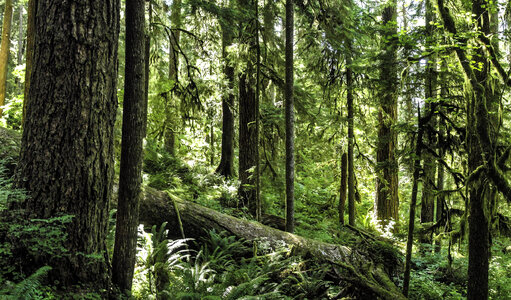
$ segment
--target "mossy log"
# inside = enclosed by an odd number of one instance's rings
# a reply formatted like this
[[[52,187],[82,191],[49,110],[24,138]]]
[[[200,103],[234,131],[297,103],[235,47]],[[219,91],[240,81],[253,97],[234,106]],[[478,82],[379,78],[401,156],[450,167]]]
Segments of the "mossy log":
[[[387,269],[380,263],[375,262],[363,251],[345,246],[325,243],[292,234],[263,225],[257,222],[236,218],[188,201],[183,200],[164,192],[147,187],[140,209],[140,222],[146,226],[160,225],[164,222],[168,222],[169,237],[178,238],[182,236],[176,211],[179,212],[184,234],[187,238],[201,238],[206,230],[224,231],[231,235],[250,241],[262,241],[274,247],[278,247],[283,241],[292,249],[291,255],[299,255],[330,264],[332,273],[343,287],[347,294],[356,295],[362,299],[406,299],[384,270]]]

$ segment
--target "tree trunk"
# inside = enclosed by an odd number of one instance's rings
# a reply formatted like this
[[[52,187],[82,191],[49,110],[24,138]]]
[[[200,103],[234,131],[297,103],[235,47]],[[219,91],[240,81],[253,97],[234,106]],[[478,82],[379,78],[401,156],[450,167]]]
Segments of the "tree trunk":
[[[222,98],[222,133],[221,156],[220,163],[216,170],[217,173],[227,178],[233,177],[234,143],[234,118],[233,114],[234,102],[234,96],[233,92],[234,84],[234,68],[231,64],[227,51],[228,46],[232,45],[233,41],[232,24],[230,20],[222,20],[227,23],[221,26],[222,30],[222,55],[224,66],[224,75],[227,81],[228,87],[228,91],[223,93]]]
[[[415,214],[418,190],[418,185],[420,173],[421,165],[422,144],[423,132],[423,125],[421,121],[420,108],[418,110],[418,131],[417,135],[416,148],[414,160],[414,166],[413,181],[411,198],[409,212],[408,229],[406,250],[405,265],[404,277],[403,282],[403,293],[405,297],[408,297],[408,293],[410,280],[411,264],[411,259],[413,243],[413,235],[415,223]]]
[[[421,212],[420,219],[421,223],[430,223],[434,221],[435,205],[435,188],[436,162],[432,154],[428,153],[424,153],[424,170],[423,185],[421,201]],[[436,93],[437,86],[436,57],[433,55],[426,59],[426,76],[425,83],[426,115],[432,114],[437,106],[436,101],[437,91]],[[435,22],[434,11],[434,7],[430,0],[426,0],[426,5],[426,46],[429,50],[435,42],[434,30],[435,26],[430,23]],[[429,123],[431,130],[428,130],[425,135],[425,143],[428,145],[437,145],[437,135],[433,132],[436,127],[436,116],[430,118]],[[425,236],[421,236],[421,243],[432,243],[431,234]]]
[[[176,0],[172,2],[171,9],[170,22],[169,51],[169,78],[174,84],[175,87],[179,80],[179,70],[178,47],[180,40],[180,31],[175,29],[181,29],[181,12],[182,0]],[[176,104],[178,96],[174,93],[170,93],[166,109],[166,122],[164,134],[165,150],[173,156],[175,156],[176,150],[175,134],[177,126],[177,121],[174,116],[177,112],[177,106]]]
[[[24,124],[26,117],[26,108],[29,98],[29,91],[31,83],[31,77],[33,65],[34,42],[35,40],[35,28],[37,0],[28,0],[27,23],[27,36],[26,55],[25,78],[24,99],[23,104],[23,108],[22,125]]]
[[[241,206],[246,207],[253,216],[257,216],[257,206],[256,171],[258,144],[256,125],[257,117],[256,93],[254,88],[256,84],[254,61],[256,61],[256,52],[257,42],[255,39],[256,26],[254,20],[254,1],[250,0],[240,0],[239,5],[249,13],[247,17],[241,22],[241,26],[246,26],[245,32],[241,37],[241,42],[247,44],[249,48],[249,60],[245,62],[246,65],[240,76],[239,83],[239,178],[241,183],[239,191]]]
[[[176,210],[178,210],[186,238],[200,238],[204,236],[205,231],[214,230],[218,232],[224,231],[228,234],[250,241],[264,241],[274,248],[285,243],[293,249],[289,255],[301,255],[316,260],[328,263],[332,270],[331,274],[339,275],[338,282],[349,285],[357,290],[360,299],[375,299],[379,298],[393,300],[405,298],[390,279],[387,272],[393,273],[399,267],[399,263],[392,263],[387,266],[382,265],[371,256],[371,251],[367,252],[363,250],[340,245],[329,244],[305,238],[260,224],[256,222],[236,218],[190,202],[182,200],[167,193],[158,191],[150,188],[146,188],[144,199],[141,203],[140,212],[140,221],[148,228],[168,221],[169,238],[181,238]]]
[[[67,225],[65,246],[69,254],[61,258],[55,258],[53,275],[63,286],[91,283],[96,288],[106,288],[108,284],[108,257],[106,251],[106,240],[109,206],[114,172],[113,151],[113,133],[117,104],[117,57],[119,22],[119,2],[112,0],[84,0],[80,1],[62,0],[56,6],[54,1],[39,0],[37,8],[34,59],[19,163],[17,169],[16,186],[26,190],[29,196],[22,205],[30,218],[47,218],[73,214],[72,222]],[[41,267],[31,263],[29,269]]]
[[[293,94],[294,84],[294,61],[293,57],[294,37],[294,7],[293,0],[286,0],[286,13],[285,32],[286,36],[285,57],[285,74],[286,78],[285,87],[285,105],[286,139],[286,224],[286,231],[292,233],[294,232],[294,174],[295,170],[294,139],[294,98]]]
[[[145,136],[144,132],[147,115],[145,109],[145,84],[146,80],[145,73],[145,0],[132,0],[126,2],[126,24],[125,79],[123,109],[122,139],[116,226],[115,243],[112,262],[113,272],[113,283],[117,285],[122,292],[130,295],[136,259],[139,204],[142,194],[142,186],[143,140]]]
[[[377,218],[383,226],[387,226],[391,220],[395,222],[394,231],[399,222],[398,173],[398,162],[395,156],[397,144],[397,134],[393,126],[397,121],[397,89],[398,85],[397,66],[397,23],[396,0],[391,0],[385,7],[383,11],[382,18],[383,25],[382,32],[382,52],[380,58],[380,78],[381,86],[379,95],[380,103],[378,118],[379,123],[378,128],[377,159],[377,176],[375,205]]]
[[[346,57],[346,63],[347,67],[346,72],[347,96],[348,124],[348,195],[348,205],[349,221],[349,225],[355,226],[355,184],[354,161],[354,156],[353,154],[355,137],[354,136],[354,121],[353,92],[354,88],[353,83],[353,72],[351,67],[352,61],[352,53],[348,53]],[[348,41],[348,48],[350,52],[352,49],[351,41]]]
[[[7,73],[8,69],[8,60],[10,49],[10,35],[12,19],[13,9],[12,0],[5,0],[5,7],[3,19],[3,25],[1,41],[0,48],[0,117],[1,117],[5,103],[6,95]]]
[[[347,169],[347,154],[343,152],[341,159],[341,178],[339,196],[339,204],[338,206],[339,222],[341,229],[345,223],[344,222],[344,213],[346,201]]]
[[[24,49],[24,40],[23,19],[23,6],[19,4],[18,13],[18,43],[17,64],[22,66],[24,57],[23,56],[25,52]],[[16,78],[17,88],[17,93],[20,94],[23,90],[22,83],[19,77]]]

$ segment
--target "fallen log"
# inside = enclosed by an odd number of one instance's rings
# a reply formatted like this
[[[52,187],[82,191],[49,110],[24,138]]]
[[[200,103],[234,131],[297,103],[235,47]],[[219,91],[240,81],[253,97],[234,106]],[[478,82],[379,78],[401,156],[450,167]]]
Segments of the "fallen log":
[[[268,244],[273,247],[282,246],[283,241],[291,250],[292,255],[299,255],[319,261],[329,263],[333,273],[337,275],[341,285],[352,292],[355,290],[360,299],[406,299],[390,278],[383,263],[374,261],[369,254],[361,250],[342,245],[329,244],[306,238],[266,226],[256,222],[233,217],[191,202],[180,199],[168,193],[146,187],[145,194],[140,206],[140,222],[146,226],[159,225],[166,221],[168,225],[170,238],[181,238],[179,215],[184,233],[187,238],[198,238],[203,237],[206,231],[214,229],[219,232],[224,231],[228,234],[250,241],[260,241]]]

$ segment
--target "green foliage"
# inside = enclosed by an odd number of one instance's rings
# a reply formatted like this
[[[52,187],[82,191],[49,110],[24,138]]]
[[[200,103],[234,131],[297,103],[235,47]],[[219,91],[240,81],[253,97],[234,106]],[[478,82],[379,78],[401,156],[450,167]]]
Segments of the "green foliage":
[[[36,272],[17,284],[5,291],[0,290],[0,296],[4,299],[8,300],[27,299],[44,299],[41,294],[42,282],[43,280],[51,270],[52,268],[48,266],[44,266],[37,270]]]

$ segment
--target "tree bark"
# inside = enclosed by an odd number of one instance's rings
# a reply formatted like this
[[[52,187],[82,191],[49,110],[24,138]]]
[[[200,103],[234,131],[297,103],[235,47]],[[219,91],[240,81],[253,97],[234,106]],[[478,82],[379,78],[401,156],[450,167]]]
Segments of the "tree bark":
[[[397,89],[398,85],[397,64],[397,23],[396,0],[391,0],[384,8],[382,16],[383,27],[382,30],[382,51],[380,59],[380,78],[381,86],[379,94],[380,104],[378,119],[377,168],[376,198],[375,205],[377,218],[383,226],[387,226],[392,219],[395,222],[394,231],[399,223],[398,173],[398,162],[395,156],[397,144],[397,135],[394,125],[397,121]]]
[[[19,163],[17,169],[16,186],[26,190],[29,196],[22,205],[30,218],[47,218],[73,214],[72,222],[67,225],[65,246],[69,254],[61,258],[55,258],[53,276],[64,286],[89,283],[96,288],[106,288],[108,284],[108,257],[106,251],[106,240],[109,207],[114,173],[113,150],[113,133],[117,104],[117,56],[119,25],[119,2],[115,0],[84,0],[80,1],[62,0],[56,6],[54,1],[39,0],[37,8],[34,59]],[[41,267],[31,263],[28,269]]]
[[[234,67],[232,65],[227,52],[227,47],[233,44],[232,24],[231,20],[222,20],[221,26],[222,32],[222,56],[224,65],[223,69],[225,78],[227,81],[228,87],[228,91],[223,93],[222,98],[222,132],[221,155],[220,163],[216,170],[217,173],[227,178],[233,177],[234,145],[234,118],[233,114],[234,102],[234,96],[233,92],[234,84]]]
[[[339,218],[339,222],[341,229],[344,224],[344,212],[346,203],[346,199],[347,193],[346,195],[347,181],[347,154],[343,152],[341,159],[341,179],[340,183],[339,200],[338,210]]]
[[[255,35],[256,28],[254,20],[254,1],[250,0],[239,0],[239,5],[249,13],[247,17],[242,20],[240,26],[246,27],[245,33],[241,35],[241,42],[247,44],[249,48],[249,60],[245,62],[244,69],[240,75],[239,84],[239,177],[241,184],[239,189],[240,205],[247,208],[253,216],[257,216],[257,205],[256,172],[258,144],[256,125],[257,117],[256,92],[254,88],[256,84],[254,61],[256,61],[256,52],[257,42],[255,39]]]
[[[167,193],[158,191],[150,188],[146,188],[144,199],[141,203],[140,212],[140,221],[148,228],[168,221],[169,238],[181,238],[175,206],[179,213],[186,238],[200,238],[204,236],[205,231],[214,230],[218,232],[224,231],[228,234],[250,241],[262,241],[267,243],[273,248],[279,247],[283,242],[293,249],[289,255],[300,255],[320,261],[328,263],[332,269],[332,273],[340,277],[338,281],[352,286],[358,291],[359,299],[375,299],[379,298],[393,300],[405,298],[390,279],[388,273],[384,270],[388,267],[392,269],[400,267],[396,264],[384,266],[374,260],[369,252],[340,245],[329,244],[305,238],[260,224],[256,222],[236,218],[196,204],[179,199]]]
[[[6,91],[7,78],[8,64],[8,60],[10,49],[10,34],[12,21],[13,7],[12,0],[5,0],[5,7],[3,19],[2,35],[0,47],[0,118],[3,112],[3,108],[1,108],[5,105]]]
[[[127,0],[126,5],[126,34],[125,67],[125,79],[123,109],[121,156],[120,169],[115,241],[112,264],[113,270],[113,283],[117,285],[122,292],[130,295],[136,259],[139,204],[141,196],[143,149],[144,132],[147,115],[145,109],[145,85],[146,81],[145,72],[145,0]]]
[[[29,91],[31,83],[31,77],[33,65],[33,58],[35,35],[35,28],[37,0],[28,0],[27,21],[27,36],[26,55],[25,78],[24,98],[23,105],[23,110],[22,125],[24,124],[26,116],[26,108],[29,98]]]
[[[285,32],[286,36],[285,57],[285,74],[286,78],[285,87],[285,104],[286,138],[286,223],[286,231],[292,233],[294,232],[294,174],[295,170],[294,141],[294,124],[295,120],[294,111],[294,97],[293,93],[294,85],[294,60],[293,56],[294,38],[294,5],[293,0],[286,0],[286,23]]]

